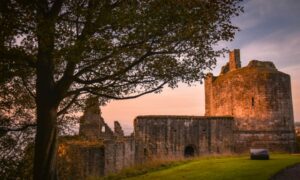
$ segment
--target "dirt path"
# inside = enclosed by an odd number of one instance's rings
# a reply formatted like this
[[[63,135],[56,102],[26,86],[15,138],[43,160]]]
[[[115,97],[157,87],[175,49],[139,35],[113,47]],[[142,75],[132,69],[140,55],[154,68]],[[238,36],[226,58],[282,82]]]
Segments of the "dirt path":
[[[300,164],[296,164],[296,165],[289,167],[279,172],[270,179],[272,180],[299,180],[300,178]]]

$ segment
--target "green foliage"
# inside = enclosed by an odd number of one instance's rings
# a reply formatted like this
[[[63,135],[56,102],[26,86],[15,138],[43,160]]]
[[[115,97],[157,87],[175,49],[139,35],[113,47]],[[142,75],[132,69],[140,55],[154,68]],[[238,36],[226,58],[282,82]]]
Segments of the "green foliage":
[[[1,179],[28,179],[28,180],[32,179],[33,161],[33,144],[20,144],[23,146],[27,146],[26,148],[22,147],[21,148],[19,142],[15,141],[14,145],[18,146],[14,148],[0,148],[1,152],[5,153],[7,153],[0,156],[0,175]],[[0,140],[5,142],[5,139]],[[7,151],[10,150],[10,152]]]
[[[231,41],[238,28],[232,25],[230,19],[243,11],[239,4],[240,0],[221,1],[223,0],[211,1],[196,0],[190,1],[173,0],[161,1],[154,0],[140,1],[135,0],[129,1],[88,1],[84,0],[68,1],[52,1],[47,4],[40,3],[5,0],[1,9],[0,19],[1,23],[0,36],[2,42],[0,50],[0,68],[1,72],[0,85],[4,92],[0,92],[0,102],[6,100],[5,93],[12,94],[11,89],[18,92],[16,98],[10,98],[10,102],[17,102],[27,97],[28,108],[35,108],[34,98],[36,94],[36,82],[39,57],[38,53],[45,52],[42,57],[51,59],[48,65],[49,72],[55,86],[60,109],[64,109],[68,103],[75,104],[71,99],[83,99],[85,94],[92,94],[99,97],[104,101],[111,99],[120,99],[139,96],[145,93],[159,92],[164,85],[175,88],[178,82],[182,81],[189,84],[200,81],[204,76],[204,71],[213,67],[217,58],[225,49],[217,50],[212,49],[219,41]],[[49,12],[39,12],[46,9],[38,9],[47,5]],[[45,47],[40,43],[45,42]]]
[[[173,167],[148,173],[141,176],[137,176],[127,179],[198,179],[215,180],[219,179],[230,180],[240,179],[247,180],[247,179],[252,180],[254,179],[261,180],[269,179],[273,175],[278,172],[285,167],[293,165],[300,162],[300,155],[275,154],[271,154],[271,160],[250,160],[248,156],[217,157],[212,157],[202,158],[186,163]],[[123,179],[123,177],[115,177],[115,179]]]

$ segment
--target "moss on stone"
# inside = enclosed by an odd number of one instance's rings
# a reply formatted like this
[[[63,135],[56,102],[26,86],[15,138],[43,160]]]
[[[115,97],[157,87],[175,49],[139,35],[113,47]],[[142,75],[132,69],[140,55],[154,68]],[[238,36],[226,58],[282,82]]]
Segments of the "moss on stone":
[[[76,145],[84,147],[103,147],[104,145],[103,140],[99,139],[97,139],[89,140],[83,137],[79,136],[66,136],[59,138],[59,144],[68,145]]]

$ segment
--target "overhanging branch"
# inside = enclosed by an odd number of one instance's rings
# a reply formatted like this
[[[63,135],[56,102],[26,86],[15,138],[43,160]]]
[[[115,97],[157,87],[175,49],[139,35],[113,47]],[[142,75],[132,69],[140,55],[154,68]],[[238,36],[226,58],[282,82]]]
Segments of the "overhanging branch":
[[[8,50],[4,49],[1,49],[0,52],[0,56],[1,60],[6,59],[9,61],[16,62],[20,63],[21,65],[23,62],[27,62],[26,63],[29,67],[34,68],[36,67],[36,64],[35,57],[31,55],[26,54],[23,50],[15,48],[13,48]]]
[[[81,93],[75,94],[69,103],[56,114],[59,116],[67,112],[68,109],[75,103],[77,99],[80,94]]]
[[[33,99],[36,99],[36,95],[32,92],[26,83],[23,77],[21,77],[22,83],[25,88],[29,94]]]
[[[134,67],[138,65],[143,62],[146,58],[152,54],[150,51],[148,51],[138,59],[135,61],[134,61],[126,67],[115,73],[111,75],[109,75],[102,77],[90,80],[83,80],[79,78],[77,78],[74,80],[78,83],[87,85],[103,81],[110,79],[113,79],[119,76],[124,74],[130,70]]]
[[[32,127],[36,127],[36,124],[22,124],[24,125],[19,125],[16,127],[10,127],[4,126],[0,126],[0,132],[5,132],[3,133],[14,131],[23,131],[27,129]]]
[[[121,100],[132,99],[140,97],[144,95],[152,93],[157,91],[163,88],[164,85],[168,83],[166,82],[163,83],[157,87],[148,91],[146,91],[142,93],[136,95],[123,97],[120,97],[107,94],[99,93],[95,91],[91,90],[85,90],[88,92],[99,97],[108,98],[108,99]]]

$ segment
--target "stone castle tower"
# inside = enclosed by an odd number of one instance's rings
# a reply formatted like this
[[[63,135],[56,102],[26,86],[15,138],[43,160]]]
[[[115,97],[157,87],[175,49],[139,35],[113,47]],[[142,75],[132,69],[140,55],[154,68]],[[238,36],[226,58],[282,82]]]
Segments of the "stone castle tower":
[[[272,62],[253,60],[245,67],[241,67],[240,54],[240,50],[236,49],[230,52],[229,62],[223,67],[219,76],[208,75],[205,81],[205,116],[232,116],[235,120],[235,150],[238,152],[247,150],[252,147],[262,147],[277,151],[294,151],[295,147],[295,139],[293,111],[290,76],[277,70],[275,66]]]

